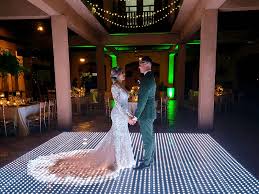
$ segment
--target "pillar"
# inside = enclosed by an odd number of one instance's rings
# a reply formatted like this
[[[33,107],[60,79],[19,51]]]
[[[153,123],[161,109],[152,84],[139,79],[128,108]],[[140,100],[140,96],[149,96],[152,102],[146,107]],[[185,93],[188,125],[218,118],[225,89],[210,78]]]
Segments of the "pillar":
[[[214,111],[214,92],[215,84],[216,62],[216,58],[217,36],[217,20],[218,10],[205,10],[205,11],[202,17],[201,26],[201,33],[200,56],[199,80],[199,87],[198,110],[198,129],[213,129]]]
[[[111,88],[112,82],[110,77],[112,65],[112,59],[111,57],[106,55],[105,57],[106,71],[106,80],[107,78],[106,82],[107,84],[106,88],[106,92],[110,92],[111,90]]]
[[[100,92],[104,92],[105,90],[105,76],[104,59],[104,47],[102,46],[97,46],[96,49],[96,54],[97,70],[97,77],[98,75],[97,83],[97,87]]]
[[[68,42],[68,38],[67,21],[64,15],[59,15],[57,16],[51,16],[52,36],[53,43],[54,61],[55,78],[56,90],[57,109],[58,121],[58,125],[59,129],[66,130],[70,130],[72,127],[72,116],[71,99],[71,95],[70,76],[69,53]]]
[[[179,50],[177,59],[176,70],[176,80],[175,78],[176,86],[176,97],[178,105],[178,106],[182,107],[184,103],[184,99],[185,83],[185,69],[186,51],[185,44],[180,44],[179,46]]]

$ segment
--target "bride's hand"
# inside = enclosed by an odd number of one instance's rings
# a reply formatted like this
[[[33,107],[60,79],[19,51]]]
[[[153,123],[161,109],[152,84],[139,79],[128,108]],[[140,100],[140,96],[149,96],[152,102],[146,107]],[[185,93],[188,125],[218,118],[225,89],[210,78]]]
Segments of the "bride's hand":
[[[136,123],[133,119],[132,121],[132,117],[129,117],[128,122],[130,125],[134,125]]]

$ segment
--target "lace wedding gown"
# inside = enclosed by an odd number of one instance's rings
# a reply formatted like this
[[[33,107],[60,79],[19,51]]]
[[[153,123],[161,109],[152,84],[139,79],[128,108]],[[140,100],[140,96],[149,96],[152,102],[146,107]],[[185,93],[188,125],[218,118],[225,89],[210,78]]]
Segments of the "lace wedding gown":
[[[112,127],[95,149],[78,150],[49,155],[50,156],[41,156],[28,162],[28,174],[40,181],[57,184],[65,184],[70,183],[82,185],[88,185],[101,182],[108,179],[116,178],[119,174],[121,169],[132,168],[135,164],[129,131],[128,128],[128,117],[130,114],[128,111],[128,93],[118,85],[114,84],[112,87],[112,94],[115,102],[115,106],[111,113],[112,123]]]

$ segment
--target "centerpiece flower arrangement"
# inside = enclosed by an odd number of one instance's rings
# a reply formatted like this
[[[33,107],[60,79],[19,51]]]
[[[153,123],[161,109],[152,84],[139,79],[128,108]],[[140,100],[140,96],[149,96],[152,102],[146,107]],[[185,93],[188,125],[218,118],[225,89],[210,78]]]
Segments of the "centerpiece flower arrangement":
[[[84,97],[85,95],[85,88],[81,87],[81,88],[76,87],[72,87],[71,92],[71,97]]]
[[[215,89],[215,95],[217,96],[219,96],[223,95],[224,89],[222,85],[218,84],[216,84]]]
[[[91,81],[92,79],[92,73],[90,72],[82,72],[80,78],[82,87],[83,85],[84,87],[86,83]]]

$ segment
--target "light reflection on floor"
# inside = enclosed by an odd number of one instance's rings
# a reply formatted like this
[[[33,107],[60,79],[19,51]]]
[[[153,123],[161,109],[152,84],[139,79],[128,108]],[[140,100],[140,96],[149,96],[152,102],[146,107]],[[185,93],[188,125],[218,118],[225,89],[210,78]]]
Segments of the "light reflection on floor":
[[[9,164],[0,169],[0,193],[76,193],[258,193],[258,181],[245,169],[208,134],[172,133],[156,133],[156,145],[155,164],[148,170],[139,171],[127,170],[123,171],[118,179],[107,181],[101,184],[86,186],[54,184],[50,184],[39,182],[26,174],[26,169],[28,161],[39,156],[80,149],[94,148],[106,133],[104,132],[65,132],[53,138]],[[142,150],[141,137],[139,133],[131,133],[135,158],[139,159],[142,155]],[[87,140],[88,144],[81,144]]]
[[[167,116],[169,131],[171,132],[175,124],[176,113],[177,103],[176,105],[176,100],[168,100],[167,109]]]

